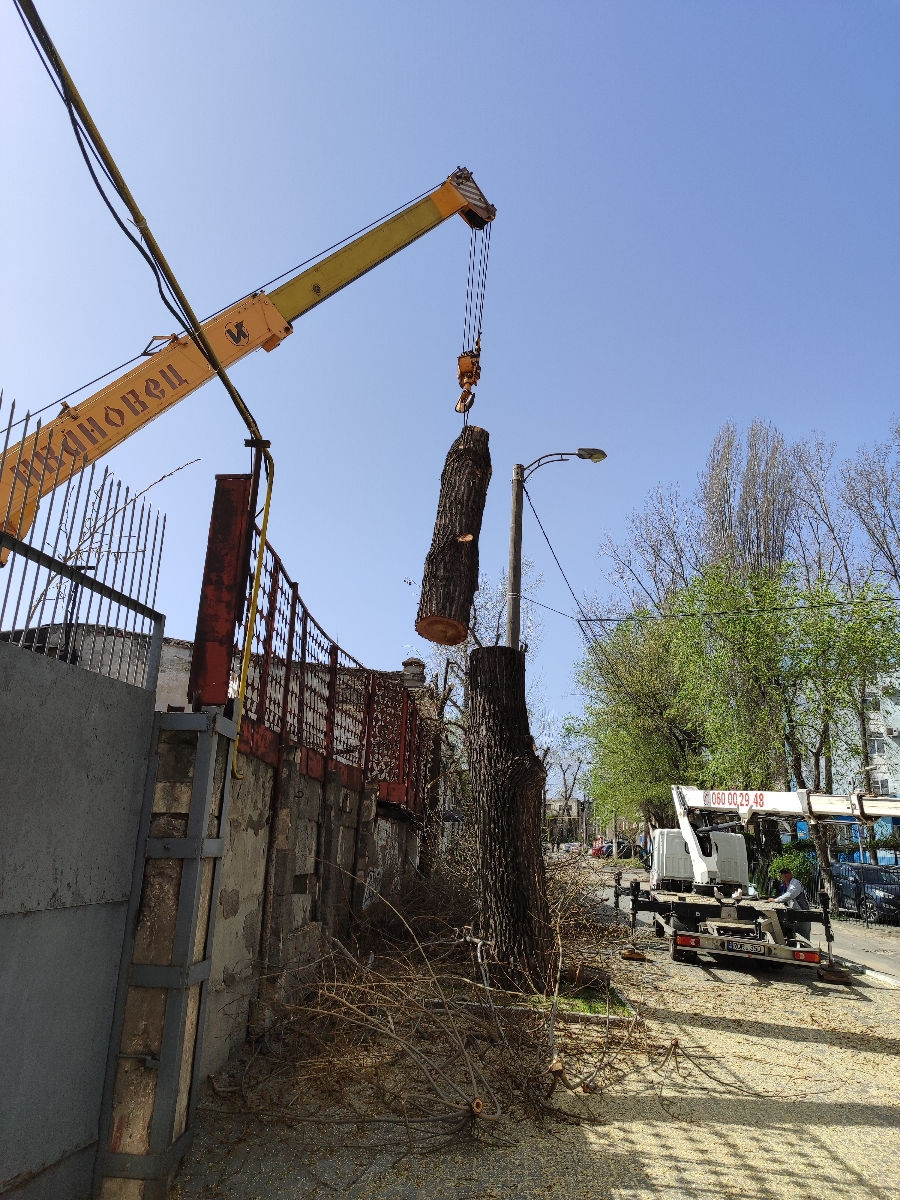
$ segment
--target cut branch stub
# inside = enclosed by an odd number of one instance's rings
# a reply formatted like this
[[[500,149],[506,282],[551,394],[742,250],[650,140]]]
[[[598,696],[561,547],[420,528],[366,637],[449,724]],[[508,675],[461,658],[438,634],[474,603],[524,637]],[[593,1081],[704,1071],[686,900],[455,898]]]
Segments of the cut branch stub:
[[[479,558],[478,543],[491,468],[487,430],[467,425],[449,449],[443,472],[432,544],[426,559],[415,631],[423,637],[440,645],[457,645],[467,637],[472,604],[478,585]]]

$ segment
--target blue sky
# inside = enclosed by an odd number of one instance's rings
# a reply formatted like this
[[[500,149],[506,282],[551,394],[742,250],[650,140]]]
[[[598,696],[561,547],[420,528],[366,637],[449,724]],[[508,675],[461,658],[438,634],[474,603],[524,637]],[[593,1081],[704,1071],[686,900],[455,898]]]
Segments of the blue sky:
[[[897,114],[900,109],[900,6],[893,0],[621,0],[605,3],[490,3],[475,9],[425,3],[158,3],[40,0],[39,11],[197,312],[211,312],[437,183],[459,164],[468,166],[497,209],[487,286],[482,380],[471,419],[490,430],[494,469],[481,542],[482,568],[496,574],[505,568],[511,467],[548,451],[602,445],[609,461],[547,466],[529,486],[537,509],[577,592],[603,591],[600,532],[621,532],[628,514],[660,480],[691,488],[719,424],[770,417],[791,438],[819,429],[845,453],[887,434],[898,407],[900,285]],[[454,219],[296,323],[295,334],[273,355],[258,354],[232,373],[276,455],[277,485],[270,538],[320,623],[366,664],[391,669],[422,646],[413,631],[419,578],[432,531],[440,467],[459,426],[455,372],[462,332],[468,229]],[[1,8],[2,117],[0,385],[23,406],[39,408],[173,330],[148,271],[101,206],[79,156],[65,116],[10,4]],[[139,487],[193,457],[202,461],[153,491],[170,522],[159,598],[171,636],[192,637],[214,474],[246,469],[245,431],[221,387],[212,384],[123,445],[108,461],[123,480]],[[548,613],[532,671],[543,675],[549,706],[562,714],[576,706],[570,672],[580,646],[574,623]],[[523,544],[544,579],[541,600],[569,612],[573,604],[527,511]]]

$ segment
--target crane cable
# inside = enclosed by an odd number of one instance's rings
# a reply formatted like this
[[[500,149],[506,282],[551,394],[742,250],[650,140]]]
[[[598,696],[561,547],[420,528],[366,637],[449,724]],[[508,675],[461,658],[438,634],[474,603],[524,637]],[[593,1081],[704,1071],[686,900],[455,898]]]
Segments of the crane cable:
[[[482,229],[472,228],[470,236],[463,335],[461,352],[459,358],[459,381],[462,391],[455,410],[463,414],[464,427],[468,422],[468,412],[474,402],[474,389],[480,377],[480,358],[487,265],[489,256],[492,222],[488,222]]]
[[[238,694],[236,698],[234,719],[239,733],[243,709],[263,565],[274,475],[274,459],[253,415],[225,370],[166,259],[104,141],[31,0],[14,0],[15,6],[43,63],[68,111],[77,141],[98,191],[118,224],[150,265],[165,305],[180,322],[221,381],[250,433],[250,444],[263,454],[267,480],[259,547],[250,601]],[[129,212],[146,247],[128,230],[97,177],[85,145],[85,141],[119,199]],[[235,736],[232,771],[238,779],[237,762],[239,739]],[[162,280],[171,295],[171,302],[165,295]]]

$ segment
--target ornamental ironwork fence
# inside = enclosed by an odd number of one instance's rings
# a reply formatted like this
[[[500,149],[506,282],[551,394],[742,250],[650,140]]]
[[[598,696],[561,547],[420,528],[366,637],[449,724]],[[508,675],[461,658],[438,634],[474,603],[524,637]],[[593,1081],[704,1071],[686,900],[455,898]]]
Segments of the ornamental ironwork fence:
[[[7,502],[0,516],[0,640],[150,690],[156,683],[163,633],[164,617],[154,608],[165,532],[165,517],[109,472],[62,453],[54,455],[52,444],[40,464],[25,461],[22,448],[41,426],[27,414],[17,420],[14,403],[9,405],[0,435],[0,483],[9,482]]]
[[[401,672],[383,672],[367,668],[329,636],[311,614],[271,544],[262,545],[259,528],[252,530],[249,556],[236,549],[236,517],[250,491],[248,476],[221,476],[217,483],[192,670],[191,695],[200,703],[219,703],[238,694],[243,646],[250,637],[251,649],[242,713],[240,749],[277,765],[286,746],[298,746],[315,756],[320,769],[331,763],[350,770],[361,785],[377,786],[379,799],[416,813],[422,812],[438,726],[424,691],[405,688]],[[260,552],[264,559],[253,629],[247,627],[253,577]],[[216,647],[202,633],[214,627],[233,631],[216,667]]]

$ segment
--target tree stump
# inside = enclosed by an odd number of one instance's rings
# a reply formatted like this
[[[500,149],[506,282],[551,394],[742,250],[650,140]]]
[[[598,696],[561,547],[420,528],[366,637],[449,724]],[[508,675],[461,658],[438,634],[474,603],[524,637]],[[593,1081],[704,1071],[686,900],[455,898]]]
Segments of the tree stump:
[[[525,654],[516,648],[498,646],[477,648],[470,654],[470,742],[469,757],[476,826],[480,890],[480,934],[491,941],[511,983],[544,991],[553,984],[555,942],[549,914],[541,839],[543,786],[546,778],[544,766],[535,752],[529,726],[525,696]]]
[[[472,603],[478,587],[479,560],[478,543],[491,468],[487,430],[467,425],[449,449],[442,475],[437,513],[432,543],[426,559],[415,630],[423,637],[440,645],[457,645],[467,638]]]

